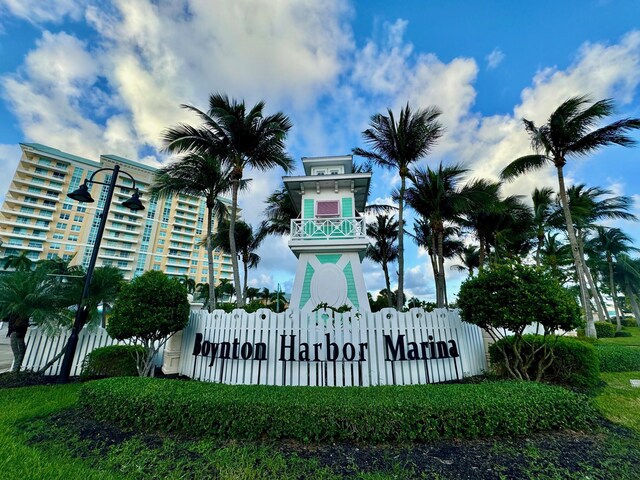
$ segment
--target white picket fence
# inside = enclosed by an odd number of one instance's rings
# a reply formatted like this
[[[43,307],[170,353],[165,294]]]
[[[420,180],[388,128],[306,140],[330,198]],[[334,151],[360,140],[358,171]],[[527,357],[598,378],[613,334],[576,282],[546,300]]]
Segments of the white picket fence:
[[[66,344],[70,332],[66,329],[52,334],[48,334],[38,328],[32,327],[28,331],[25,339],[27,346],[22,366],[22,370],[29,370],[38,371],[57,355]],[[85,328],[80,332],[78,344],[71,370],[71,376],[80,375],[83,361],[87,354],[97,348],[117,344],[125,344],[110,337],[105,329],[101,327],[91,328]],[[62,357],[43,373],[46,375],[59,375],[62,362]],[[162,362],[163,347],[156,357],[156,365],[160,366]]]
[[[441,309],[429,313],[419,308],[404,313],[387,309],[374,313],[334,313],[328,309],[308,314],[292,311],[277,314],[264,309],[250,314],[242,310],[226,313],[222,311],[206,312],[192,312],[189,325],[183,332],[179,372],[196,380],[232,384],[335,386],[404,385],[444,382],[480,374],[486,370],[486,359],[481,330],[476,326],[462,322],[457,311]]]

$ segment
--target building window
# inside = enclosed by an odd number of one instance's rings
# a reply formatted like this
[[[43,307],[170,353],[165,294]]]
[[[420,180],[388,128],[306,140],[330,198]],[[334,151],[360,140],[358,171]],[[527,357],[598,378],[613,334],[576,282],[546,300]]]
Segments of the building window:
[[[59,250],[61,248],[61,244],[57,243],[51,243],[49,247],[52,250]]]
[[[60,213],[60,219],[63,220],[69,220],[70,216],[70,215],[66,213],[62,213],[61,215]]]
[[[82,213],[86,212],[86,207],[81,206],[77,206],[76,211]]]
[[[69,235],[68,238],[68,240],[73,242],[77,242],[79,237],[76,235]]]
[[[67,224],[62,222],[58,222],[56,225],[56,228],[62,230],[66,229],[67,225]]]
[[[320,200],[316,202],[316,217],[339,217],[340,200]]]
[[[81,230],[81,226],[79,225],[72,225],[70,229],[72,231],[73,231],[77,232]]]
[[[75,215],[74,218],[74,222],[82,222],[84,218],[83,216],[79,215]]]
[[[65,248],[65,251],[72,252],[75,250],[75,246],[71,245],[67,245]]]
[[[53,235],[53,239],[58,240],[62,240],[64,237],[64,235],[60,233],[54,233]]]

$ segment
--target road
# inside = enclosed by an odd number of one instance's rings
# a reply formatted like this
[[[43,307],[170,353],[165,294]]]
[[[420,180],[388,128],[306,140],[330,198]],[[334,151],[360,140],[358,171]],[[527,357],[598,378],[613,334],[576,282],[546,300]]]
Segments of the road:
[[[13,356],[10,345],[9,338],[6,337],[6,326],[5,322],[0,322],[0,374],[10,370],[13,358]]]

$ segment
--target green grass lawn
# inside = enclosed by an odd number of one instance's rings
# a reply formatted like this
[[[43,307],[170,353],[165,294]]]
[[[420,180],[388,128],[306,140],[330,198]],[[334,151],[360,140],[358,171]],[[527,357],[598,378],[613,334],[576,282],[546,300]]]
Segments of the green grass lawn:
[[[0,470],[3,479],[83,479],[210,478],[235,480],[316,478],[321,479],[357,478],[362,480],[419,478],[440,479],[467,478],[472,464],[475,478],[585,479],[596,478],[636,479],[640,461],[640,437],[605,429],[589,433],[570,432],[535,435],[529,438],[487,439],[464,442],[450,441],[419,445],[383,446],[353,445],[302,445],[289,442],[222,442],[209,439],[165,437],[128,433],[116,443],[107,442],[109,427],[76,422],[83,415],[76,409],[79,385],[67,385],[10,389],[0,389]],[[628,379],[640,377],[640,372],[601,375],[608,384],[594,397],[594,402],[605,417],[640,434],[640,389],[631,389]]]
[[[595,397],[595,404],[604,417],[613,422],[627,427],[635,431],[640,434],[640,388],[635,388],[631,386],[630,381],[632,379],[640,380],[640,372],[624,372],[620,373],[602,373],[601,377],[607,384],[605,388]]]
[[[623,331],[631,333],[633,335],[630,337],[624,337],[604,338],[598,339],[598,343],[603,344],[611,345],[634,346],[640,346],[640,327],[624,327]]]

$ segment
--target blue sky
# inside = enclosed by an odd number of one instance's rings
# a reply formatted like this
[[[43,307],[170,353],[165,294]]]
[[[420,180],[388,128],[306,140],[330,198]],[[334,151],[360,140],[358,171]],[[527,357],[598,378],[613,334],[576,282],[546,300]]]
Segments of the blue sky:
[[[423,163],[462,162],[473,170],[473,177],[493,178],[511,159],[530,152],[520,119],[524,117],[541,124],[563,99],[578,94],[615,98],[619,116],[640,116],[640,3],[633,0],[507,2],[503,1],[367,1],[355,2],[303,0],[255,1],[174,1],[0,0],[0,184],[1,201],[19,156],[18,142],[34,141],[91,158],[107,152],[154,164],[165,161],[159,139],[162,129],[179,121],[195,121],[177,105],[187,102],[204,108],[209,92],[221,91],[251,103],[264,98],[267,112],[282,110],[295,122],[287,147],[293,157],[345,154],[361,143],[361,134],[371,114],[409,102],[415,107],[440,106],[447,134]],[[610,148],[588,159],[572,162],[567,169],[569,181],[601,186],[640,200],[640,149]],[[283,239],[272,238],[261,249],[263,260],[250,283],[271,288],[280,282],[290,289],[296,262]],[[240,201],[247,219],[257,224],[265,197],[278,186],[281,172],[250,173],[254,189]],[[429,299],[433,294],[432,276],[425,253],[409,245],[406,282],[411,293]],[[553,171],[547,170],[505,186],[505,193],[529,194],[536,185],[556,186]],[[398,179],[391,172],[375,171],[372,200],[385,201]],[[379,267],[364,263],[368,290],[377,291],[384,285]],[[637,224],[619,223],[629,233],[640,240],[640,229]],[[451,270],[450,288],[455,292],[462,276]]]

